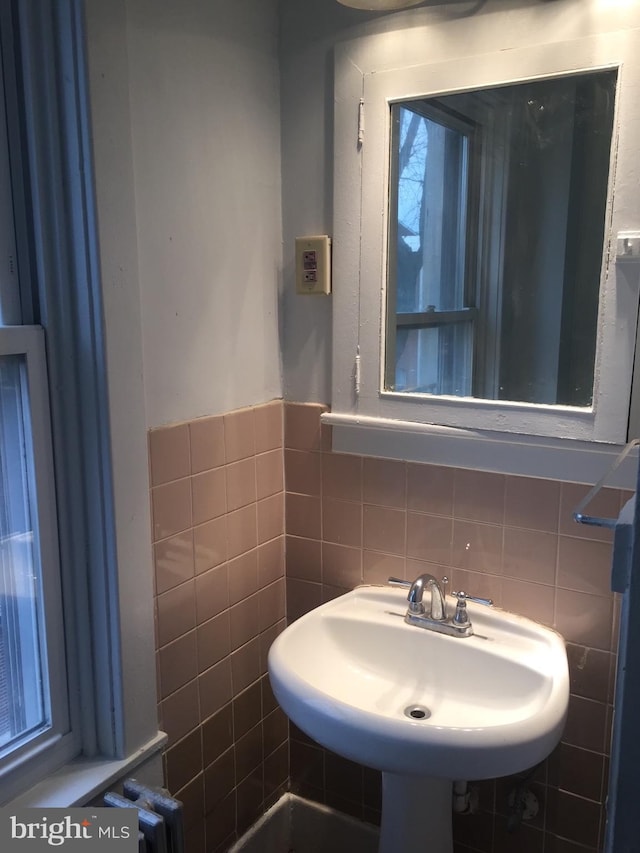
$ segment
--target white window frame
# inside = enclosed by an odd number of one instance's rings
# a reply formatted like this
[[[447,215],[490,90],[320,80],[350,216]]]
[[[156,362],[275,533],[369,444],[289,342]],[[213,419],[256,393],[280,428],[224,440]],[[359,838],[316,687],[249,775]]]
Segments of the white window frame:
[[[410,39],[373,36],[337,46],[335,62],[334,281],[332,411],[323,418],[334,427],[334,449],[524,474],[588,482],[593,471],[601,472],[602,456],[610,458],[627,439],[639,289],[614,260],[617,233],[640,225],[640,201],[631,180],[640,139],[634,84],[640,77],[638,38],[632,30],[587,36],[551,45],[534,45],[445,59],[437,55],[425,65],[425,43],[437,44],[439,33],[412,30]],[[383,366],[390,102],[613,67],[619,71],[602,268],[593,406],[588,408],[537,405],[468,398],[414,398],[383,391]],[[364,111],[364,143],[356,144],[358,110]],[[447,55],[451,57],[458,43],[449,39]],[[584,465],[589,454],[593,465]]]
[[[51,722],[46,730],[26,741],[0,761],[0,790],[5,800],[17,791],[41,778],[43,773],[71,759],[79,750],[78,737],[71,731],[67,671],[65,654],[58,538],[49,410],[48,388],[43,329],[31,326],[0,327],[0,357],[13,355],[25,357],[28,388],[30,431],[33,451],[33,477],[32,514],[34,522],[34,554],[41,576],[46,656],[42,663],[48,675],[47,682],[48,691],[46,701]]]

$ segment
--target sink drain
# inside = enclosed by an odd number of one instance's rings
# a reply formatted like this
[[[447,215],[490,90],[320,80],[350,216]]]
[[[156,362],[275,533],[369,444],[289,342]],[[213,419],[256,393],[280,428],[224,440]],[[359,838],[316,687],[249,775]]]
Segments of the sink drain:
[[[431,711],[425,705],[410,705],[404,709],[404,714],[408,717],[415,720],[423,720],[428,719],[431,715]]]

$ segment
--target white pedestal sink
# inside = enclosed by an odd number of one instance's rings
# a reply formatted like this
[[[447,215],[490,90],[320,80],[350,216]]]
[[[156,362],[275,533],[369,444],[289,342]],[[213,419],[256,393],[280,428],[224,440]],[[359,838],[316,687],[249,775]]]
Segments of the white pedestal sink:
[[[451,786],[453,781],[502,777],[531,767],[543,760],[559,741],[566,717],[569,691],[568,669],[564,641],[556,632],[513,613],[469,603],[468,608],[475,633],[470,638],[451,637],[405,623],[406,593],[398,588],[363,586],[310,612],[289,626],[272,645],[269,655],[269,672],[274,694],[285,712],[296,725],[325,748],[384,773],[380,853],[451,853]]]

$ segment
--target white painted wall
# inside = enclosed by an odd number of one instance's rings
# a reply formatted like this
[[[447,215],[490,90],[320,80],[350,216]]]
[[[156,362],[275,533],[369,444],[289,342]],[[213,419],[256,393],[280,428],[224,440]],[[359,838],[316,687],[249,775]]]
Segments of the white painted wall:
[[[278,288],[281,266],[281,195],[276,0],[126,0],[130,111],[141,311],[146,419],[149,427],[225,411],[281,396],[278,318]]]
[[[147,428],[225,411],[282,396],[277,302],[281,263],[281,198],[276,0],[84,0],[88,73],[110,409],[110,426],[123,639],[123,686],[125,706],[131,710],[126,749],[136,749],[156,731],[156,711]]]
[[[142,359],[141,320],[135,228],[135,203],[129,110],[125,0],[85,0],[89,96],[91,103],[96,196],[105,330],[112,464],[119,594],[121,607],[123,706],[133,712],[127,715],[127,753],[138,748],[156,733],[155,653],[149,505],[149,481]]]

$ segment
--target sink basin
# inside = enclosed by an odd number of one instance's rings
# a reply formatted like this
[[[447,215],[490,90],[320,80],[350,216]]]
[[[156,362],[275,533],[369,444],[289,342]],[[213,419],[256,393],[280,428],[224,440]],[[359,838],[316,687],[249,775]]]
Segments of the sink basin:
[[[468,611],[475,633],[468,638],[452,637],[405,623],[406,590],[364,585],[310,612],[289,626],[274,642],[269,653],[269,673],[275,697],[291,720],[318,743],[354,761],[383,771],[383,836],[387,799],[407,801],[409,788],[416,792],[418,777],[439,790],[440,804],[448,801],[451,780],[475,780],[507,775],[535,766],[549,754],[561,738],[570,694],[565,641],[555,632],[519,615],[469,602]],[[413,850],[407,838],[398,846],[397,826],[387,849]],[[449,842],[445,839],[437,850],[447,851]],[[418,799],[424,809],[424,797],[431,795],[423,791]]]
[[[274,693],[284,711],[301,729],[324,746],[359,763],[392,772],[453,778],[478,779],[507,775],[535,765],[548,755],[560,738],[568,704],[568,669],[564,643],[558,633],[509,612],[470,603],[468,607],[475,634],[466,638],[451,637],[405,623],[406,595],[401,589],[363,586],[310,612],[287,628],[275,641],[269,654],[269,671]]]

